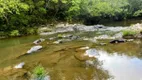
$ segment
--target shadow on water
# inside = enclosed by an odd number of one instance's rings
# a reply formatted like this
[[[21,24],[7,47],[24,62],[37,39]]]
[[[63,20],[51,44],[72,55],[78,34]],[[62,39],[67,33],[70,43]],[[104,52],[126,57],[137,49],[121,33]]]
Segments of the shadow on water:
[[[142,22],[141,18],[137,18],[139,19],[130,19],[122,21],[117,21],[103,20],[98,23],[101,24],[102,24],[106,26],[130,26],[137,23],[142,23]]]

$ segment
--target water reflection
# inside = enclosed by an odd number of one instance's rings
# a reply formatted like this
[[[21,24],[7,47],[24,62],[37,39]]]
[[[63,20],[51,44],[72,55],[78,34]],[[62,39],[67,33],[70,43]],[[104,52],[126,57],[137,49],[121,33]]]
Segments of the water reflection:
[[[114,78],[114,80],[142,80],[142,75],[141,77],[142,71],[142,67],[141,69],[142,64],[142,60],[135,57],[129,57],[125,55],[119,55],[116,53],[111,54],[111,55],[105,51],[103,51],[99,50],[98,52],[99,56],[95,56],[97,57],[99,61],[103,62],[103,65],[102,66],[104,69],[109,71],[109,75],[110,73]]]

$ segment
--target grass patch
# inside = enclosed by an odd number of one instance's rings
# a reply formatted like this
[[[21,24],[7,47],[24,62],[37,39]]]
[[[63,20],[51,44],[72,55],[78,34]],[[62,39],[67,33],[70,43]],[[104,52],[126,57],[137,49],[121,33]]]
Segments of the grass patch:
[[[136,31],[128,30],[124,30],[123,32],[122,30],[123,36],[133,36],[137,34],[137,32]]]
[[[47,73],[45,69],[44,70],[44,66],[43,68],[40,64],[39,66],[35,67],[34,71],[33,69],[32,79],[30,80],[45,80],[46,76],[47,78]]]

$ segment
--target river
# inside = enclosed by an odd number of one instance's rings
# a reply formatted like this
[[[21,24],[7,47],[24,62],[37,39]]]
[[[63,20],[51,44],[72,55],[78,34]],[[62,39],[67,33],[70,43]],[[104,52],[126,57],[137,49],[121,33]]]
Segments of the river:
[[[83,28],[78,27],[78,31],[72,31],[72,29],[66,29],[70,31],[65,32],[61,32],[62,31],[61,29],[53,30],[61,33],[52,32],[48,32],[51,34],[47,34],[43,36],[29,36],[16,38],[4,39],[0,40],[0,80],[31,80],[24,77],[25,73],[32,72],[33,68],[38,65],[42,65],[46,70],[47,71],[49,76],[50,76],[50,80],[142,80],[142,75],[141,77],[142,71],[142,40],[138,39],[123,43],[114,44],[108,43],[116,37],[119,38],[119,34],[121,30],[125,29],[125,27],[123,26],[128,26],[136,23],[137,22],[133,20],[134,21],[121,22],[109,23],[103,24],[108,28],[103,28],[99,29],[97,25],[97,29],[91,26],[88,26]],[[43,45],[43,49],[28,55],[22,56],[21,55],[25,54],[30,48],[34,46],[33,41],[38,40],[36,39],[42,38],[46,40],[38,45]],[[11,67],[16,66],[14,65],[18,64],[22,62],[26,63],[25,64],[23,69],[19,71],[14,71]],[[60,40],[62,40],[63,41],[58,43],[56,42]],[[66,36],[70,36],[70,35],[74,36],[71,38]],[[141,20],[136,21],[141,23]],[[16,75],[16,78],[12,78],[15,77]],[[110,26],[112,27],[107,27]]]

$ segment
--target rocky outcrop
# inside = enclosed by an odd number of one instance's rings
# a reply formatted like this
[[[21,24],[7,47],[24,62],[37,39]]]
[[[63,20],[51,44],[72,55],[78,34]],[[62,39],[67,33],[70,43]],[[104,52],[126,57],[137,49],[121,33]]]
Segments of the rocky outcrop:
[[[127,29],[129,27],[118,27],[120,26],[116,27],[109,27],[111,26],[107,27],[106,27],[102,25],[96,25],[90,26],[82,25],[78,24],[78,25],[69,26],[65,27],[64,26],[62,27],[58,27],[54,29],[50,32],[43,32],[39,34],[42,35],[48,35],[58,33],[71,32],[77,32],[84,31],[82,32],[95,31],[99,31],[97,30],[102,31],[108,31],[119,32],[119,31]]]

